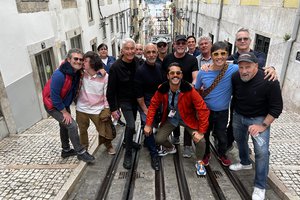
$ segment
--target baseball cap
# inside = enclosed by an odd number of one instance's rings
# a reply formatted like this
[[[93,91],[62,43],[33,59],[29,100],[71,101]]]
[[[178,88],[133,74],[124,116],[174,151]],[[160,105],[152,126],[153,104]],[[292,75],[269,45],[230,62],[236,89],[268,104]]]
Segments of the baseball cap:
[[[238,59],[238,63],[243,61],[246,62],[254,63],[258,63],[258,59],[257,58],[254,54],[253,52],[248,52],[240,54],[239,58]]]
[[[157,39],[156,44],[161,43],[166,43],[167,45],[167,40],[164,38],[160,37],[159,39],[158,37],[158,41]]]
[[[180,40],[188,41],[187,40],[187,39],[185,35],[177,35],[175,38],[175,40],[176,42]]]

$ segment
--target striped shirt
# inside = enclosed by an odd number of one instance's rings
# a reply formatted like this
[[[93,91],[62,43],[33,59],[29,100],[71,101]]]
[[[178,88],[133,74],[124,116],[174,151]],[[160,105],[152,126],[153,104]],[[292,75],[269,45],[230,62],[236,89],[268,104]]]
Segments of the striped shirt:
[[[98,114],[105,108],[109,108],[109,106],[108,102],[106,98],[107,85],[108,81],[108,75],[107,73],[104,77],[100,77],[96,75],[92,76],[91,76],[86,72],[84,72],[82,83],[82,85],[80,89],[76,107],[76,111],[77,110],[84,113],[93,114]]]

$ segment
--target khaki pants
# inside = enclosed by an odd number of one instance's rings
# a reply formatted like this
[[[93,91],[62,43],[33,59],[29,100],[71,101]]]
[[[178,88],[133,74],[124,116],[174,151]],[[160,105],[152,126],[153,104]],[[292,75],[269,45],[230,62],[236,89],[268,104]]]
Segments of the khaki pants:
[[[93,122],[99,134],[99,123],[101,123],[100,121],[99,114],[89,114],[78,111],[76,111],[76,120],[79,128],[80,134],[80,142],[87,150],[89,146],[88,132],[87,131],[89,127],[90,123],[90,119]],[[111,141],[113,140],[100,136],[100,133],[99,136],[99,145],[103,144],[108,148],[110,148],[112,146]]]

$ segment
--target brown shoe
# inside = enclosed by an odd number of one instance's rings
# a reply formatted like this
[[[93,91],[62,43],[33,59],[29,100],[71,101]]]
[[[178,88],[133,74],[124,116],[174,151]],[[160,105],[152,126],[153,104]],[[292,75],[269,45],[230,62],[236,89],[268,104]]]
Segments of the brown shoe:
[[[115,149],[111,146],[111,147],[108,148],[107,151],[109,155],[115,155],[116,153]]]

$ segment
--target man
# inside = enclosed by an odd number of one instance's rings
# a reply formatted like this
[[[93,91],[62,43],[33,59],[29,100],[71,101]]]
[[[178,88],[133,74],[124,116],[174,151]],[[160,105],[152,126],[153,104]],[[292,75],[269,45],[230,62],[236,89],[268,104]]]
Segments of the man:
[[[133,135],[135,132],[135,123],[137,112],[137,104],[136,97],[134,91],[134,79],[136,70],[138,66],[138,60],[135,56],[136,50],[135,41],[129,38],[127,38],[122,41],[122,47],[121,49],[122,55],[111,67],[108,81],[107,94],[107,98],[112,115],[115,120],[119,119],[120,115],[118,109],[120,107],[126,122],[125,137],[124,136],[125,146],[126,150],[123,165],[124,169],[130,169],[132,166],[132,149],[136,144],[133,143]]]
[[[197,79],[195,87],[198,90],[202,88],[204,89],[203,96],[205,102],[210,110],[209,123],[209,127],[205,135],[206,145],[205,155],[203,159],[203,162],[206,167],[209,163],[210,157],[210,131],[212,131],[214,136],[218,141],[217,145],[218,157],[223,166],[229,166],[232,162],[226,157],[227,145],[227,139],[226,130],[228,119],[228,110],[232,92],[231,81],[231,76],[238,70],[238,66],[232,64],[228,66],[226,62],[228,56],[227,47],[226,43],[222,42],[217,42],[212,45],[211,51],[212,59],[213,63],[209,67],[208,72],[200,70],[197,76]],[[221,73],[225,74],[217,82],[215,81]],[[215,87],[211,89],[213,83],[217,83]]]
[[[111,56],[108,55],[108,47],[105,43],[101,43],[97,48],[98,53],[101,59],[104,66],[104,68],[107,73],[109,73],[109,70],[112,64],[116,61],[115,57]]]
[[[158,87],[163,81],[163,75],[161,71],[161,66],[155,62],[158,52],[156,45],[150,43],[145,46],[144,50],[144,54],[146,59],[145,63],[138,68],[135,75],[135,91],[139,107],[138,107],[141,118],[142,124],[144,127],[146,120],[146,116],[148,112],[148,108],[150,104],[150,101],[156,91]],[[151,158],[151,165],[154,170],[159,170],[159,163],[158,154],[155,143],[154,134],[149,135],[145,137],[145,143],[149,150]],[[154,123],[154,127],[157,128],[159,123],[157,115]]]
[[[236,35],[235,44],[237,48],[237,52],[228,57],[228,61],[233,61],[234,64],[237,64],[238,58],[241,53],[249,52],[253,52],[254,54],[258,59],[258,65],[260,69],[264,69],[266,62],[266,56],[264,53],[260,52],[254,51],[250,49],[251,39],[249,30],[244,28],[242,28],[237,31]],[[233,104],[231,104],[230,113],[230,119],[229,124],[227,128],[228,144],[228,149],[231,149],[234,141],[232,126],[232,118]],[[266,67],[265,70],[265,74],[274,74],[275,69],[272,67]],[[272,79],[272,75],[269,79],[270,80]],[[269,76],[265,77],[268,78],[268,77]]]
[[[139,65],[142,65],[144,62],[145,61],[143,53],[144,51],[143,45],[138,43],[135,48],[136,48],[136,52],[135,55],[138,59]]]
[[[261,52],[253,51],[250,47],[251,41],[252,41],[251,39],[249,30],[244,28],[242,28],[238,30],[236,34],[235,44],[237,48],[237,52],[228,57],[228,61],[229,60],[233,61],[234,64],[237,64],[239,55],[242,53],[249,52],[253,52],[258,59],[258,63],[260,68],[266,67],[265,66],[266,60],[266,56],[265,54]]]
[[[173,47],[174,45],[174,53],[171,53],[167,55],[163,61],[162,68],[165,73],[166,73],[167,69],[170,64],[174,62],[179,63],[180,66],[182,66],[183,78],[186,81],[190,83],[195,83],[196,77],[197,77],[198,69],[197,59],[193,56],[186,53],[187,44],[187,40],[185,35],[177,35],[174,42]],[[183,157],[189,158],[193,155],[191,155],[192,151],[192,147],[190,134],[185,130],[184,133],[184,146]],[[173,144],[179,144],[180,128],[181,127],[179,127],[174,130]]]
[[[251,161],[249,155],[248,139],[250,134],[253,142],[255,155],[255,169],[254,190],[252,196],[252,200],[263,200],[265,197],[265,191],[269,166],[269,149],[270,127],[275,118],[278,118],[282,111],[283,105],[279,81],[269,81],[264,78],[264,72],[258,69],[258,59],[253,52],[247,52],[240,55],[238,59],[239,71],[232,77],[233,91],[233,97],[234,101],[239,102],[234,104],[233,123],[233,127],[234,137],[238,145],[240,162],[235,164],[230,165],[229,169],[236,171],[244,169],[251,169],[252,167]]]
[[[80,132],[80,142],[87,150],[89,145],[88,133],[87,131],[91,120],[94,124],[99,135],[98,139],[99,145],[103,144],[106,146],[108,154],[113,155],[116,153],[113,147],[111,142],[115,137],[115,131],[112,125],[110,112],[108,103],[106,97],[106,93],[108,78],[108,74],[102,75],[97,74],[97,70],[103,69],[103,65],[100,57],[95,52],[89,51],[84,56],[84,70],[82,80],[82,84],[80,88],[76,105],[76,119]]]
[[[171,63],[167,69],[167,81],[162,84],[156,92],[151,101],[148,111],[146,123],[144,130],[146,136],[152,134],[152,124],[158,107],[163,106],[161,123],[155,138],[157,144],[164,146],[169,154],[176,153],[176,147],[167,139],[174,129],[180,125],[184,126],[190,135],[193,136],[193,140],[196,144],[196,156],[197,160],[196,165],[198,175],[206,175],[206,171],[202,161],[203,154],[205,147],[205,140],[203,135],[206,131],[208,126],[208,120],[209,112],[203,100],[195,89],[191,85],[191,84],[183,79],[183,68],[177,63]]]
[[[166,39],[161,37],[162,38],[159,38],[156,42],[157,47],[158,51],[158,55],[156,61],[156,63],[160,64],[161,66],[164,59],[167,54],[168,48],[168,44]]]
[[[196,38],[192,35],[191,35],[187,37],[187,45],[188,49],[187,53],[195,57],[199,56],[201,52],[200,51],[196,46]]]
[[[82,67],[83,56],[83,52],[79,49],[74,48],[69,50],[67,54],[67,58],[65,60],[61,65],[53,74],[50,80],[48,81],[43,90],[43,100],[45,108],[48,114],[52,117],[59,122],[60,130],[60,136],[62,147],[61,157],[65,158],[76,155],[78,159],[88,163],[94,162],[95,158],[87,152],[85,148],[81,145],[79,140],[77,124],[75,120],[71,116],[70,106],[75,97],[78,86],[79,81]],[[74,149],[70,148],[69,139],[74,147]]]
[[[199,55],[196,57],[198,62],[198,68],[200,71],[201,67],[201,66],[211,64],[212,62],[211,53],[212,41],[210,37],[208,36],[202,36],[199,38],[198,45],[199,47],[201,52],[200,55]]]

